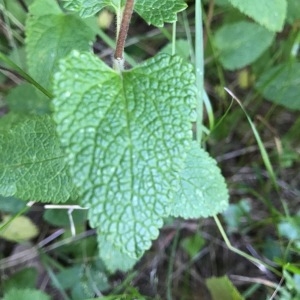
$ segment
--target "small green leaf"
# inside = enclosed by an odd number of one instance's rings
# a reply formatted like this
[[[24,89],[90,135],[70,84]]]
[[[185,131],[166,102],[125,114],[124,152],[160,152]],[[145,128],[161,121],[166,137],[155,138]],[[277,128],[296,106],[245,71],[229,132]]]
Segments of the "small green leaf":
[[[34,114],[42,114],[51,112],[49,107],[50,103],[48,98],[44,94],[28,83],[24,83],[15,87],[10,90],[6,97],[6,101],[11,112],[17,113]]]
[[[281,64],[272,68],[267,70],[259,79],[256,85],[257,90],[261,92],[266,99],[270,101],[281,105],[290,109],[300,110],[300,86],[299,82],[300,74],[300,62],[294,62],[290,64]]]
[[[294,282],[294,287],[298,294],[297,296],[299,297],[300,295],[300,275],[298,274],[294,274],[293,278]]]
[[[300,20],[300,1],[290,0],[288,0],[287,13],[287,21],[291,24]]]
[[[78,13],[81,17],[86,18],[94,15],[107,6],[115,7],[116,8],[122,6],[121,0],[88,0],[90,1],[82,0],[63,0],[63,4],[65,8],[66,9],[71,11],[78,12]],[[118,4],[120,5],[115,6],[113,5]]]
[[[225,69],[233,70],[245,67],[253,62],[270,46],[274,38],[275,34],[267,30],[263,27],[257,24],[244,21],[222,26],[215,34],[214,39],[216,47],[219,51],[219,58]]]
[[[269,236],[266,236],[262,245],[262,253],[266,258],[275,262],[278,263],[278,258],[281,257],[282,257],[282,252],[281,245],[282,241],[280,241]]]
[[[33,268],[35,267],[31,267],[29,268],[25,268],[21,270],[16,272],[11,276],[7,279],[3,281],[3,288],[4,292],[6,292],[16,287],[16,286],[20,289],[33,288],[36,286],[38,275],[37,269]]]
[[[83,266],[81,265],[74,265],[74,266],[67,268],[63,269],[63,270],[56,274],[57,278],[57,282],[53,282],[53,286],[56,287],[58,282],[60,286],[64,289],[69,289],[73,286],[78,283],[81,271]]]
[[[181,242],[181,245],[184,250],[188,253],[191,259],[195,257],[198,254],[205,244],[205,240],[204,239],[201,235],[197,234],[192,235],[194,236],[184,238]]]
[[[94,37],[93,31],[78,17],[71,15],[65,15],[62,13],[53,14],[53,10],[49,10],[48,14],[36,15],[33,13],[39,10],[34,9],[37,2],[43,2],[48,0],[37,0],[30,8],[30,15],[26,23],[26,34],[27,32],[26,43],[27,57],[29,72],[31,76],[46,88],[51,88],[51,81],[53,73],[56,69],[59,58],[60,59],[67,55],[72,49],[83,50],[89,50]]]
[[[159,27],[163,26],[164,22],[175,22],[177,19],[177,13],[183,10],[187,7],[186,3],[182,0],[136,0],[135,3],[134,9],[147,23],[152,24]],[[125,2],[124,0],[92,0],[88,1],[84,0],[64,0],[64,7],[69,10],[78,12],[81,17],[87,17],[91,16],[95,14],[105,7],[109,6],[117,10],[124,6]]]
[[[285,220],[281,221],[278,225],[278,231],[280,234],[280,235],[285,237],[290,240],[293,240],[300,239],[300,218],[299,216],[295,216],[295,217]]]
[[[163,26],[165,22],[171,23],[177,21],[177,13],[184,10],[187,6],[185,2],[181,0],[136,0],[135,7],[135,11],[149,24],[153,24],[154,26],[161,27]]]
[[[37,227],[28,217],[24,216],[18,216],[11,220],[12,217],[7,215],[2,218],[2,222],[0,224],[0,229],[3,225],[3,227],[0,231],[0,237],[1,237],[7,240],[15,242],[23,242],[31,239],[38,235],[38,229]],[[8,222],[10,223],[6,225],[7,221]]]
[[[227,276],[222,276],[224,277],[212,277],[206,280],[206,285],[210,292],[212,297],[212,300],[221,300],[219,299],[226,300],[242,300],[244,299],[228,278]]]
[[[195,101],[194,77],[191,65],[182,62],[181,58],[162,54],[129,71],[119,74],[108,67],[93,54],[74,51],[70,56],[61,62],[60,70],[55,77],[54,117],[58,125],[57,129],[62,143],[66,150],[68,163],[76,185],[81,189],[82,205],[89,208],[89,219],[92,226],[101,228],[101,233],[107,241],[134,258],[140,257],[144,251],[151,246],[151,240],[158,236],[158,230],[163,224],[162,218],[170,214],[173,193],[191,138],[191,128],[190,119]]]
[[[70,226],[70,220],[67,209],[47,209],[44,213],[42,218],[50,224],[59,227],[65,227],[69,228]],[[74,225],[78,225],[83,224],[86,220],[86,214],[87,216],[86,210],[74,210],[71,215],[74,223]]]
[[[5,294],[3,299],[2,300],[44,300],[50,300],[50,297],[44,293],[38,290],[30,289],[11,289]]]
[[[0,211],[12,214],[16,214],[26,207],[26,203],[23,201],[14,197],[4,197],[0,195]]]
[[[22,119],[19,115],[9,114],[1,118],[0,129],[0,194],[4,196],[15,196],[24,200],[33,200],[45,202],[66,202],[70,197],[76,198],[75,190],[66,168],[64,161],[64,155],[60,148],[60,144],[55,131],[55,125],[49,116],[45,115]]]
[[[244,199],[239,201],[239,202],[234,204],[230,204],[228,208],[223,214],[224,221],[226,222],[227,226],[227,232],[229,233],[236,232],[240,232],[240,228],[242,224],[242,220],[248,217],[251,207],[250,202]]]
[[[241,0],[228,0],[232,5],[237,8],[243,13],[252,18],[257,22],[272,31],[281,31],[283,28],[286,15],[287,5],[287,0],[253,0],[249,1]]]
[[[188,61],[190,56],[190,51],[188,51],[186,50],[190,48],[190,45],[188,41],[187,40],[179,39],[180,40],[176,40],[175,44],[176,54],[183,58],[184,60]],[[166,53],[171,55],[172,53],[172,43],[168,43],[163,49],[161,49],[160,53]]]
[[[74,300],[80,300],[85,299],[88,297],[92,297],[95,293],[95,287],[97,287],[97,290],[101,292],[108,289],[109,285],[107,277],[104,272],[96,268],[92,265],[77,265],[65,269],[57,274],[58,281],[62,288],[71,290],[72,298]]]
[[[176,195],[172,214],[177,217],[179,216],[185,218],[195,218],[212,216],[221,212],[227,208],[228,204],[228,191],[223,177],[220,172],[220,169],[216,166],[216,161],[209,156],[207,152],[200,148],[196,142],[194,142],[186,158],[185,165],[180,178],[180,187]]]

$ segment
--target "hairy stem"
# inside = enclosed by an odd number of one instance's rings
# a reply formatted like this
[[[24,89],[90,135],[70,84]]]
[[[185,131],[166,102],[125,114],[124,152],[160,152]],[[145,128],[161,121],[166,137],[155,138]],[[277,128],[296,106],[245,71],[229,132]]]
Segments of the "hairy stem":
[[[123,14],[121,25],[118,33],[117,34],[117,43],[115,52],[114,57],[117,60],[123,60],[123,56],[125,43],[130,22],[134,6],[134,0],[127,0],[126,3]]]
[[[116,8],[116,42],[117,42],[121,26],[122,18],[124,10],[124,9],[125,8],[121,7],[121,3],[120,2],[120,7]]]

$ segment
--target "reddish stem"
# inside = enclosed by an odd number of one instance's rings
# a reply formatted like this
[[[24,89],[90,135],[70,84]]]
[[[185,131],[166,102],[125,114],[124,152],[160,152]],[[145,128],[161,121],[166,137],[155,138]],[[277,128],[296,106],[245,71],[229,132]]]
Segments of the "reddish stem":
[[[123,55],[125,44],[126,39],[128,31],[129,25],[133,11],[134,5],[134,0],[127,0],[125,6],[122,19],[120,28],[118,36],[116,48],[114,56],[114,58],[119,60],[123,59]]]

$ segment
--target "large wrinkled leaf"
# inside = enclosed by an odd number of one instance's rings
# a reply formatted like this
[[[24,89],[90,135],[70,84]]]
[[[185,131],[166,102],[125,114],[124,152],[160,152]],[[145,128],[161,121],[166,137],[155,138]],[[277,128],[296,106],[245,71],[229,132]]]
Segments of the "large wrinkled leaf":
[[[266,71],[261,77],[257,83],[256,87],[263,95],[268,100],[286,107],[292,109],[300,110],[300,63],[294,62],[290,64],[282,64],[272,68]]]
[[[216,47],[219,51],[219,58],[224,68],[231,70],[241,68],[255,61],[271,44],[275,35],[275,34],[269,31],[263,27],[257,24],[244,21],[222,26],[215,34],[214,39]]]
[[[133,266],[137,263],[137,259],[131,257],[127,254],[122,252],[121,250],[117,248],[110,242],[104,239],[100,231],[100,229],[97,236],[97,237],[99,252],[99,254],[101,258],[104,262],[106,267],[112,274],[119,270],[125,272],[126,272],[134,267]]]
[[[23,120],[17,121],[20,117],[7,115],[1,119],[0,130],[0,194],[4,196],[15,196],[24,200],[31,200],[47,202],[60,202],[67,201],[71,196],[76,197],[72,183],[65,166],[63,153],[60,148],[59,141],[56,134],[55,125],[49,116],[34,117]]]
[[[252,18],[257,22],[272,31],[282,31],[286,15],[287,7],[287,0],[253,0],[249,1],[241,0],[228,0],[232,5],[237,8],[243,13]]]
[[[151,240],[158,236],[158,228],[162,226],[162,218],[169,214],[173,196],[173,189],[177,182],[178,174],[182,167],[187,149],[190,145],[191,135],[190,117],[195,99],[194,78],[191,66],[182,62],[181,58],[162,54],[129,71],[120,74],[109,68],[96,57],[88,53],[73,52],[68,58],[62,61],[59,72],[55,75],[55,84],[54,117],[58,125],[57,129],[63,145],[66,149],[68,162],[76,185],[80,187],[84,206],[90,207],[89,216],[92,227],[98,227],[105,240],[134,258],[139,257],[151,244]]]
[[[176,21],[177,17],[176,18],[177,13],[185,9],[187,6],[184,1],[180,0],[136,0],[135,3],[134,10],[147,22],[154,25],[159,27],[163,26],[164,22],[172,22]],[[80,16],[84,17],[88,17],[93,15],[98,12],[104,7],[109,6],[117,10],[124,6],[125,2],[124,0],[92,0],[88,1],[84,0],[64,0],[64,5],[67,9],[78,12]]]
[[[94,38],[94,32],[79,18],[72,15],[66,15],[56,9],[49,9],[47,4],[49,0],[36,0],[30,10],[30,15],[26,24],[26,46],[28,67],[30,75],[44,87],[50,90],[53,73],[56,69],[59,60],[67,55],[72,49],[83,50],[89,50],[91,47],[91,43]],[[45,14],[38,14],[39,11],[43,11]],[[40,10],[36,8],[38,2]],[[45,10],[41,9],[45,6]]]
[[[195,218],[213,216],[225,210],[228,205],[228,197],[229,199],[227,188],[223,177],[220,172],[220,169],[216,166],[216,161],[209,156],[207,152],[200,148],[196,142],[194,142],[186,157],[185,166],[181,173],[179,189],[176,195],[172,214],[177,217],[179,216],[185,218]]]

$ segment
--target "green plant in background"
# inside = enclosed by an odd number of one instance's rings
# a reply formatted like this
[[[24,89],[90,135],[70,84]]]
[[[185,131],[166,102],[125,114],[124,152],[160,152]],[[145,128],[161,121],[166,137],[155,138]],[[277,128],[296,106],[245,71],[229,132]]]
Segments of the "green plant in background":
[[[241,12],[254,19],[258,24],[243,19],[225,24],[217,30],[213,38],[213,42],[218,53],[220,62],[225,69],[234,70],[242,68],[255,62],[272,44],[274,40],[276,32],[280,32],[283,28],[285,22],[292,24],[296,22],[299,18],[300,12],[300,5],[298,1],[292,1],[280,0],[272,1],[272,5],[269,0],[259,1],[254,1],[228,0],[221,4],[228,7],[233,6]],[[300,34],[296,27],[292,32],[287,62],[279,64],[269,68],[263,67],[263,73],[255,85],[256,89],[267,99],[291,109],[300,110],[300,102],[297,96],[300,92],[298,83],[299,77],[299,63],[297,60],[300,42]]]
[[[176,40],[176,30],[173,26],[173,42],[156,55],[138,65],[123,50],[132,11],[149,23],[160,28],[167,22],[175,23],[179,12],[184,11],[187,6],[183,0],[163,0],[159,1],[141,0],[62,0],[59,6],[54,0],[25,0],[30,5],[25,28],[26,64],[23,58],[24,49],[13,46],[14,38],[23,41],[16,33],[10,42],[14,51],[8,56],[0,51],[0,61],[28,81],[9,90],[5,99],[10,112],[0,118],[0,210],[6,213],[4,221],[0,224],[1,236],[9,239],[11,227],[15,230],[20,218],[8,215],[20,214],[26,210],[18,199],[57,204],[77,204],[88,209],[87,219],[97,233],[98,252],[101,259],[91,264],[75,264],[55,274],[47,268],[54,287],[67,299],[66,290],[76,299],[90,298],[110,288],[106,275],[107,271],[130,270],[155,240],[166,217],[198,218],[213,216],[229,248],[259,265],[266,264],[232,247],[226,235],[237,231],[242,222],[247,221],[253,207],[245,200],[230,206],[223,216],[228,229],[225,233],[216,215],[228,207],[228,193],[226,185],[215,160],[202,148],[204,144],[202,136],[216,130],[213,113],[203,82],[204,70],[201,1],[196,1],[196,13],[195,54],[190,40]],[[255,88],[258,93],[270,101],[294,110],[300,110],[298,59],[300,36],[296,28],[290,35],[282,55],[288,58],[283,62],[270,54],[278,33],[287,24],[294,24],[300,16],[300,6],[297,1],[277,0],[271,1],[215,0],[216,5],[231,11],[222,23],[209,37],[214,57],[223,69],[232,71],[251,65],[259,76]],[[277,290],[284,300],[300,294],[297,286],[299,271],[287,264],[289,256],[284,259],[275,258],[281,249],[278,242],[271,239],[264,243],[266,257],[276,260],[277,265],[285,269],[283,274],[286,285]],[[279,235],[290,241],[287,251],[299,251],[299,217],[284,214],[276,224]],[[106,7],[116,15],[117,25],[116,43],[108,39],[98,27],[94,15]],[[236,299],[242,299],[227,277],[209,279],[206,284],[213,297],[217,299],[219,294]],[[104,62],[91,52],[97,34],[116,51],[112,62]],[[275,173],[257,129],[245,111],[271,179],[278,193]],[[206,242],[197,235],[182,240],[182,247],[193,261]],[[43,215],[49,224],[68,227],[70,214],[49,210]],[[77,233],[83,230],[86,214],[82,211],[75,211],[73,217]],[[5,284],[5,299],[12,299],[18,291],[13,288],[17,279],[11,278]],[[208,130],[202,123],[202,102],[208,113],[210,126]],[[118,298],[142,296],[133,288]],[[87,252],[93,257],[95,245],[88,240]],[[192,139],[192,122],[196,123],[196,140]],[[30,224],[29,236],[36,235],[37,229]],[[296,151],[287,163],[298,161]],[[13,4],[3,2],[0,9],[6,9]],[[19,288],[34,288],[32,282]],[[74,254],[82,249],[73,247]],[[21,234],[19,240],[29,238]],[[279,270],[269,267],[277,275]],[[32,290],[24,292],[24,299]],[[195,65],[189,64],[189,55]],[[285,140],[290,148],[290,139]]]

